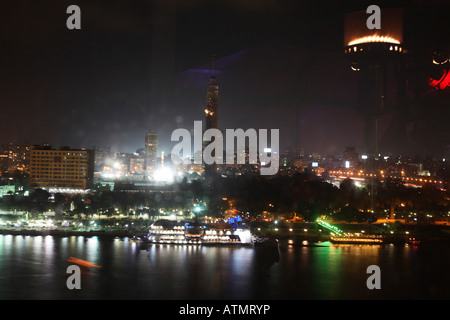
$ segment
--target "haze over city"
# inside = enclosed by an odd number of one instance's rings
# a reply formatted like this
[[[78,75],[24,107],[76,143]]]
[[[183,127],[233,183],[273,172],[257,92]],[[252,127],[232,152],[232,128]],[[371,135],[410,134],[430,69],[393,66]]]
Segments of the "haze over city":
[[[220,94],[220,115],[219,128],[280,128],[280,148],[327,154],[342,152],[347,146],[359,148],[363,145],[363,119],[357,108],[357,74],[350,69],[348,60],[343,53],[343,17],[346,12],[366,9],[366,3],[348,1],[344,2],[256,1],[229,1],[222,3],[195,0],[189,1],[167,1],[156,7],[144,1],[120,1],[103,6],[87,1],[78,2],[82,13],[82,30],[66,29],[66,5],[58,2],[30,3],[26,12],[15,2],[5,5],[1,26],[6,32],[2,34],[3,50],[2,104],[7,121],[2,124],[2,143],[9,142],[92,148],[96,146],[110,146],[113,151],[133,152],[144,145],[144,133],[152,129],[159,134],[159,152],[169,153],[174,143],[170,142],[170,135],[177,127],[192,130],[194,120],[203,120],[207,81],[211,73],[211,55],[216,55],[215,67]],[[430,57],[434,48],[448,48],[449,30],[447,23],[449,6],[444,2],[397,1],[409,10],[406,17],[405,40],[411,55],[410,68],[405,73],[409,85],[406,91],[407,102],[399,101],[398,74],[391,69],[388,75],[389,89],[386,93],[385,113],[379,118],[380,149],[385,153],[446,156],[448,143],[448,91],[437,92],[428,86],[429,77],[438,77],[430,62],[419,68],[414,66]]]

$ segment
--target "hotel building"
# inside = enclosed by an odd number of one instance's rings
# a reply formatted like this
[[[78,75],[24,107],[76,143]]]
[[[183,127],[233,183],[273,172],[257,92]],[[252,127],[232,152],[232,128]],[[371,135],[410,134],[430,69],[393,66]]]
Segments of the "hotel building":
[[[80,149],[71,149],[68,147],[61,147],[59,150],[53,149],[49,146],[32,146],[30,149],[30,191],[39,188],[51,191],[64,193],[65,192],[84,191],[92,187],[93,181],[94,155],[92,150]]]

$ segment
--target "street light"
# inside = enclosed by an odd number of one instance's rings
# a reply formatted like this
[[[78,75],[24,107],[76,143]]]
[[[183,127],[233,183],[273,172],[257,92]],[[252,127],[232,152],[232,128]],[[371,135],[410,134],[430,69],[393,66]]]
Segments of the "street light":
[[[193,211],[194,211],[196,221],[198,221],[198,214],[202,211],[202,207],[198,205],[194,205]]]

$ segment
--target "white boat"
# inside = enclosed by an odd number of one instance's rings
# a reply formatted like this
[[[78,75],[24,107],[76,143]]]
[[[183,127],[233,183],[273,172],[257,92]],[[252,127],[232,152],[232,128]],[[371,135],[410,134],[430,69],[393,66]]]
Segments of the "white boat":
[[[212,224],[208,225],[195,222],[187,222],[183,223],[169,220],[157,220],[151,227],[147,236],[147,241],[150,243],[169,244],[191,244],[214,245],[252,245],[252,239],[250,229],[247,225],[241,225],[233,226],[226,224]]]

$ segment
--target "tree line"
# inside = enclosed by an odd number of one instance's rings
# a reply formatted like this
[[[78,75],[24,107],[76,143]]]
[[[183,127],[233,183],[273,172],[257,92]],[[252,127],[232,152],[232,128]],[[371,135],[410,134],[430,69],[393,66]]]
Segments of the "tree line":
[[[289,218],[294,215],[303,216],[305,220],[312,221],[322,215],[328,215],[337,220],[360,222],[371,221],[384,217],[409,218],[412,212],[418,221],[424,221],[431,217],[447,216],[450,209],[448,193],[440,190],[431,185],[425,185],[421,188],[412,188],[404,186],[400,181],[391,179],[368,181],[364,187],[358,187],[351,179],[346,179],[336,186],[319,177],[306,172],[291,175],[277,175],[269,178],[257,175],[245,175],[225,178],[220,177],[210,180],[195,180],[189,183],[186,179],[173,185],[170,190],[146,192],[111,191],[109,187],[96,184],[92,192],[85,195],[73,195],[53,194],[41,189],[37,189],[27,197],[16,198],[12,195],[6,196],[0,201],[0,206],[4,209],[25,210],[35,216],[52,209],[57,216],[102,214],[111,216],[117,213],[131,215],[146,214],[150,216],[159,215],[159,210],[180,210],[186,213],[192,212],[194,204],[202,204],[202,210],[200,214],[220,217],[227,209],[234,209],[241,212],[247,217],[256,219],[265,211],[277,216]]]

